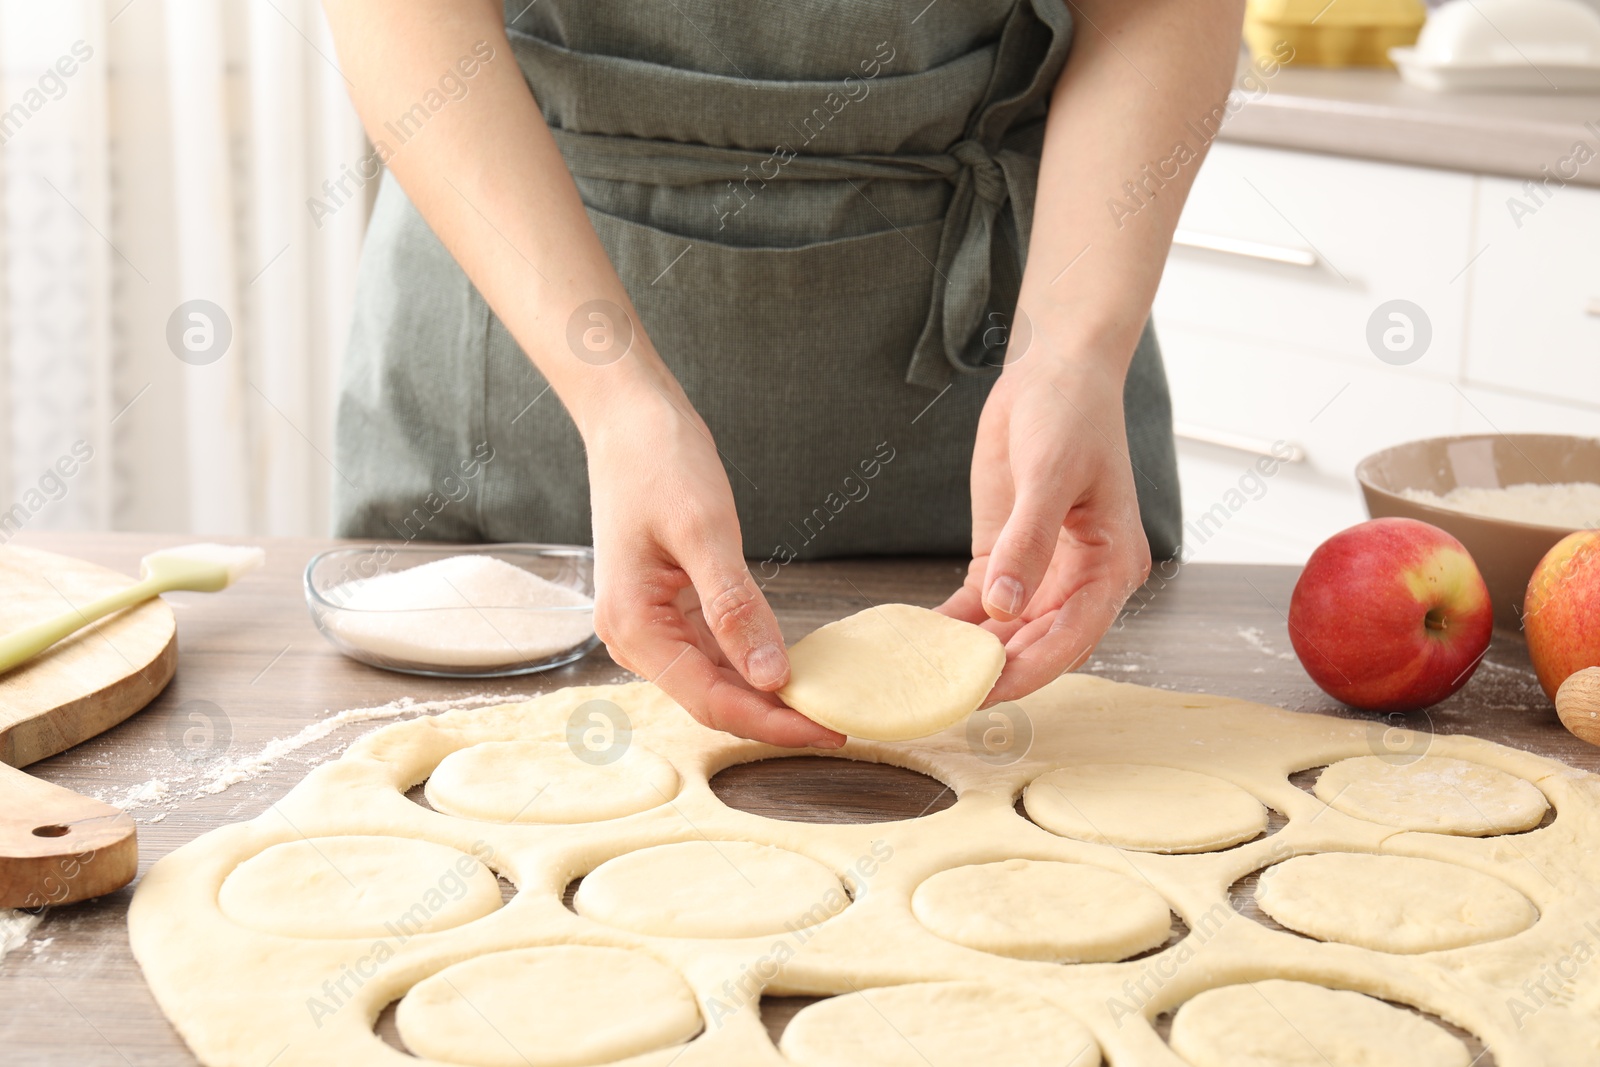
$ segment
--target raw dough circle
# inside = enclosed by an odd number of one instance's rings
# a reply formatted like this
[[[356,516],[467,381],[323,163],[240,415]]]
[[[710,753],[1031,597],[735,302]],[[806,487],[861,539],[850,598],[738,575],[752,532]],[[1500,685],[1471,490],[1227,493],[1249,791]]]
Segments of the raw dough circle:
[[[1185,1003],[1176,1014],[1168,1043],[1191,1067],[1469,1067],[1469,1050],[1459,1039],[1423,1017],[1364,994],[1295,981],[1273,979],[1206,990]]]
[[[820,627],[788,650],[792,678],[776,692],[786,703],[818,723],[850,736],[883,741],[903,741],[934,734],[974,712],[993,687],[1005,664],[1005,648],[997,636],[979,627],[923,608],[902,604],[884,604]]]
[[[1015,988],[1003,990],[976,982],[943,982],[880,987],[834,997],[801,1009],[784,1031],[778,1047],[787,1060],[802,1067],[964,1067],[983,1064],[1004,1064],[1008,1067],[1096,1067],[1102,1060],[1093,1036],[1074,1017],[1049,1002]]]
[[[779,848],[747,842],[698,840],[645,848],[605,862],[583,878],[573,902],[577,913],[602,923],[644,934],[668,937],[727,938],[758,936],[820,923],[843,910],[850,901],[836,875],[825,866],[805,856]]]
[[[1284,926],[1319,940],[1340,942],[1383,952],[1411,954],[1449,949],[1511,936],[1533,925],[1539,914],[1528,899],[1499,879],[1456,864],[1412,857],[1334,852],[1295,857],[1262,871],[1255,895],[1261,910]]]
[[[671,800],[679,792],[679,775],[670,763],[641,744],[633,743],[613,763],[595,764],[582,760],[565,742],[503,741],[481,743],[452,753],[439,763],[425,785],[425,797],[440,812],[483,821],[509,823],[574,823],[614,819],[644,811]]]
[[[1119,961],[1162,944],[1170,934],[1171,914],[1165,900],[1148,885],[1125,875],[1086,864],[1013,859],[944,870],[921,883],[913,894],[912,909],[917,919],[934,935],[980,951],[1024,959],[1066,963]]]
[[[1041,775],[1024,790],[1024,805],[1029,817],[1038,825],[1061,836],[1133,850],[1162,853],[1194,853],[1224,849],[1256,837],[1268,825],[1268,809],[1249,792],[1225,780],[1197,772],[1156,765],[1109,763],[1068,766]]]
[[[410,935],[455,927],[496,911],[503,904],[496,876],[474,857],[449,847],[417,839],[381,836],[340,836],[303,839],[274,845],[238,865],[221,884],[217,902],[224,915],[243,926],[268,933],[297,938],[391,937],[395,927]]]
[[[691,1040],[703,1027],[693,991],[678,973],[645,954],[622,949],[576,945],[561,945],[491,953],[451,966],[414,986],[397,1005],[396,1025],[410,1052],[424,1058],[477,1067],[575,1067],[607,1063]]]
[[[1410,761],[1362,755],[1327,766],[1314,785],[1315,795],[1331,807],[1353,817],[1401,829],[1467,836],[1484,836],[1524,831],[1538,825],[1548,808],[1548,801],[1536,786],[1522,778],[1485,765],[1448,757],[1423,756]]]

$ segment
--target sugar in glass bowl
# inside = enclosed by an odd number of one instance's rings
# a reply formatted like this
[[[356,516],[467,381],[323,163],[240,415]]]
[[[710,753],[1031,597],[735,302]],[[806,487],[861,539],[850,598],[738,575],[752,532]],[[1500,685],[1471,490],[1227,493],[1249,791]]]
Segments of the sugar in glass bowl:
[[[348,657],[380,668],[428,676],[482,678],[535,673],[575,661],[599,644],[593,626],[593,551],[585,546],[533,544],[449,545],[372,545],[334,549],[311,558],[304,574],[305,595],[314,622],[325,638]]]

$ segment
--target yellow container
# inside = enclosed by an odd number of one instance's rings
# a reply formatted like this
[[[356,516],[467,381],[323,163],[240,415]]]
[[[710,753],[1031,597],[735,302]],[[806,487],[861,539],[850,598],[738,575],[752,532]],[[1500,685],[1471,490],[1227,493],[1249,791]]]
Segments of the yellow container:
[[[1413,45],[1427,16],[1423,0],[1248,0],[1243,36],[1254,58],[1260,62],[1323,67],[1391,67],[1388,48]]]

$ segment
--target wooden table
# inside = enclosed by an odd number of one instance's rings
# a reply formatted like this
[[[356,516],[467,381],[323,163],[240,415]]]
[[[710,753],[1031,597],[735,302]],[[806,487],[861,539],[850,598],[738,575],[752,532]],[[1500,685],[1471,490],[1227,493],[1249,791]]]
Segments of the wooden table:
[[[486,683],[405,677],[341,658],[314,630],[304,605],[299,578],[308,558],[336,541],[269,539],[266,570],[220,595],[176,594],[180,648],[178,676],[156,702],[120,727],[31,768],[30,772],[78,791],[115,800],[143,782],[197,773],[215,761],[247,757],[340,709],[370,707],[406,697],[427,701],[471,694],[531,694],[569,685],[620,681],[628,677],[600,651],[548,675]],[[26,944],[0,961],[0,1059],[10,1067],[39,1063],[137,1067],[195,1062],[159,1012],[130,953],[124,920],[131,888],[98,900],[49,911]],[[1291,653],[1283,617],[1297,572],[1293,567],[1194,564],[1169,581],[1151,580],[1085,669],[1116,680],[1233,696],[1305,711],[1350,715],[1313,686]],[[1466,732],[1600,771],[1600,752],[1565,733],[1535,682],[1520,638],[1500,634],[1469,686],[1443,705],[1393,721],[1442,733]],[[859,764],[854,774],[833,773],[834,761],[818,760],[815,772],[798,778],[790,761],[781,777],[746,772],[717,780],[725,800],[750,811],[843,821],[914,817],[940,798],[941,786],[892,769]],[[883,601],[937,604],[960,580],[964,566],[953,560],[893,560],[790,564],[767,590],[790,641],[824,622]],[[274,763],[258,776],[211,795],[192,796],[183,782],[170,786],[181,799],[137,805],[141,868],[212,828],[256,816],[302,778],[310,765],[332,757],[374,723],[348,725]],[[143,553],[186,540],[177,536],[116,534],[26,535],[20,541],[134,573]]]

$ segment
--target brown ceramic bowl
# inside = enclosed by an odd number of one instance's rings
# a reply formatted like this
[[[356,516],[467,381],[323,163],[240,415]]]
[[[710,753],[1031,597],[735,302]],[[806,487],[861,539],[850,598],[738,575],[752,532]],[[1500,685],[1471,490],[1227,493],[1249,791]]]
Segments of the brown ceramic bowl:
[[[1535,566],[1550,548],[1573,529],[1479,516],[1414,501],[1399,494],[1406,489],[1428,490],[1441,495],[1460,486],[1494,488],[1523,483],[1600,482],[1600,440],[1566,435],[1493,434],[1423,439],[1395,446],[1363,459],[1355,471],[1372,517],[1401,516],[1425,521],[1447,531],[1466,547],[1481,571],[1491,595],[1497,626],[1520,631],[1524,593]]]

